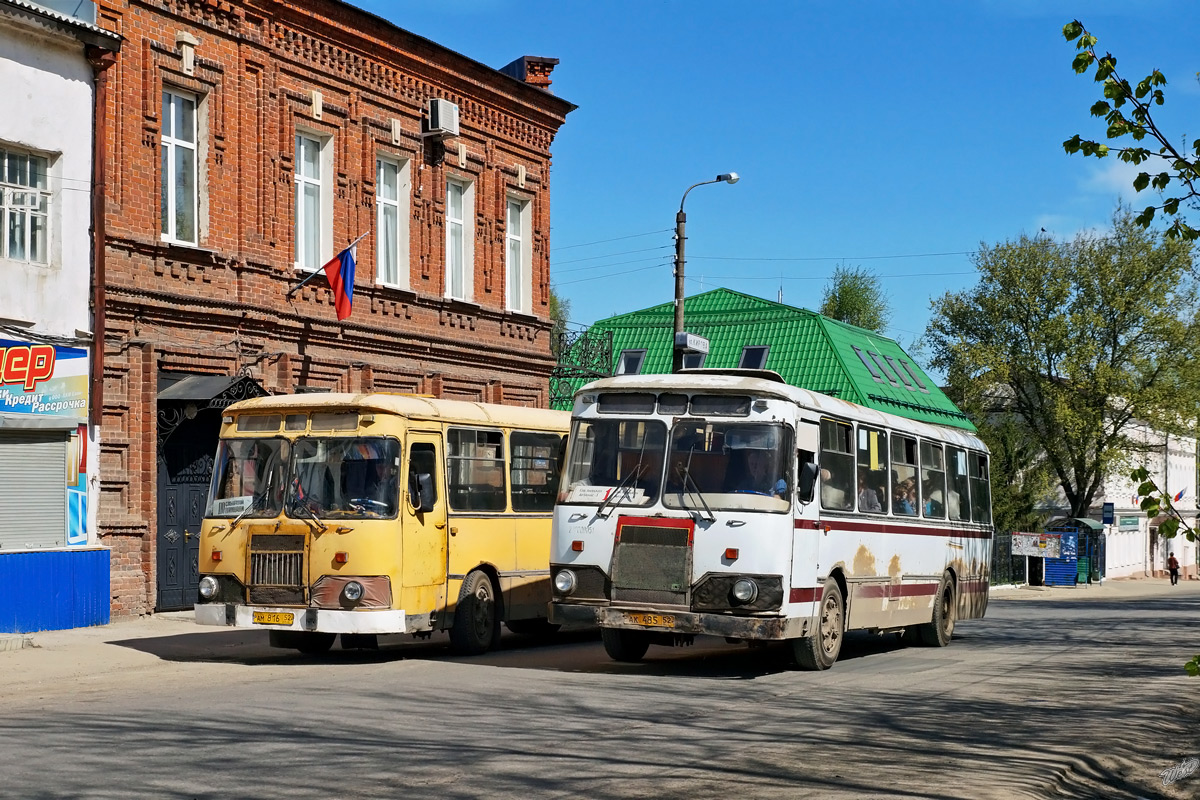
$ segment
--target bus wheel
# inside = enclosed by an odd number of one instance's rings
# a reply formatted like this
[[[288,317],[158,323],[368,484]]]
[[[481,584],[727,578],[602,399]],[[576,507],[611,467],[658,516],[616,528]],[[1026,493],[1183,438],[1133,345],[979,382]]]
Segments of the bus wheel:
[[[951,643],[954,626],[956,606],[954,584],[950,575],[947,571],[943,576],[938,588],[937,600],[934,605],[932,622],[916,626],[916,632],[921,643],[926,646],[933,647],[944,647]]]
[[[837,583],[832,578],[826,580],[823,589],[815,635],[793,640],[793,652],[798,666],[806,670],[824,670],[830,668],[839,656],[845,629],[844,599]]]
[[[607,653],[613,660],[632,663],[640,661],[647,652],[650,642],[648,632],[608,628],[601,628],[601,634],[604,647]]]
[[[481,571],[473,571],[464,580],[456,608],[450,635],[453,651],[465,655],[476,655],[481,654],[498,645],[501,633],[495,589],[489,577]]]

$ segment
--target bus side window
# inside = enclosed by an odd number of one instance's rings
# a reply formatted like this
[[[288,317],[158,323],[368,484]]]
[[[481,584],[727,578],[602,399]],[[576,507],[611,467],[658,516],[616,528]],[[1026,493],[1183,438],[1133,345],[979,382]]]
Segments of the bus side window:
[[[820,423],[821,447],[821,503],[825,509],[847,511],[853,510],[855,497],[853,493],[854,473],[853,429],[849,424],[823,418]]]
[[[561,439],[565,438],[558,434],[515,431],[510,434],[511,461],[510,470],[513,511],[551,511],[556,497],[560,466]]]
[[[433,510],[437,502],[436,482],[434,478],[436,467],[436,453],[433,443],[413,443],[410,447],[408,471],[409,469],[409,502],[417,512],[428,512]]]

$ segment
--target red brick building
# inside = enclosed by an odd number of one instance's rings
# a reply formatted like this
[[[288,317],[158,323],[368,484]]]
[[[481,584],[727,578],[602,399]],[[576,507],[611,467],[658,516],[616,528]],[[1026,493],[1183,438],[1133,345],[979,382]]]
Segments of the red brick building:
[[[99,24],[126,39],[109,81],[110,127],[102,147],[106,174],[102,279],[106,297],[95,335],[103,344],[100,534],[113,551],[112,596],[115,616],[190,606],[194,598],[196,531],[203,512],[221,408],[243,395],[312,390],[405,392],[546,407],[551,367],[548,257],[550,144],[573,106],[548,91],[555,59],[524,57],[497,71],[338,0],[100,0]],[[289,290],[360,235],[352,316],[339,323],[324,274],[288,297]]]

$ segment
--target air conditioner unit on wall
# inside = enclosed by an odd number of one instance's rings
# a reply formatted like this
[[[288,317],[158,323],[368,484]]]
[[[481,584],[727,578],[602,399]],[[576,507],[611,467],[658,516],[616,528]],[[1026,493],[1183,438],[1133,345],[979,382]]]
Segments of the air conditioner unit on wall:
[[[459,132],[459,110],[457,105],[447,100],[440,98],[430,98],[427,104],[427,113],[425,135],[435,137],[457,136]]]

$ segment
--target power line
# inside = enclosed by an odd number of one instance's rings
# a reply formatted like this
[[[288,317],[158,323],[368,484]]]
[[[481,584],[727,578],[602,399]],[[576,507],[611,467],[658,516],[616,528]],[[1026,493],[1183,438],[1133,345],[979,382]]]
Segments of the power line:
[[[624,251],[589,257],[551,263],[552,268],[566,264],[578,263],[623,255],[655,251],[665,249],[669,249],[671,245],[660,246],[629,251]]]
[[[636,263],[642,263],[650,261],[659,262],[661,257],[657,256],[632,260],[587,266],[564,270],[554,270],[556,274],[560,274],[599,269]]]
[[[816,261],[855,261],[933,257],[973,255],[978,251],[955,251],[951,252],[912,254],[904,254],[869,256],[849,257],[844,256],[838,257],[737,257],[689,255],[687,259],[737,261],[805,262]]]
[[[658,269],[667,266],[670,262],[661,263],[615,273],[576,279],[571,281],[558,282],[553,285],[558,286],[563,286],[576,283],[605,279],[638,272],[642,272],[651,269]]]
[[[576,244],[551,248],[551,252],[568,249],[590,246],[628,239],[648,236],[671,232],[671,228],[618,237],[586,243]]]
[[[695,282],[715,280],[746,280],[771,281],[784,280],[795,281],[830,280],[833,276],[760,276],[738,275],[704,275],[696,279],[685,275],[685,280]],[[874,275],[881,279],[899,278],[928,277],[971,275],[978,274],[976,269],[969,271],[935,272]]]

